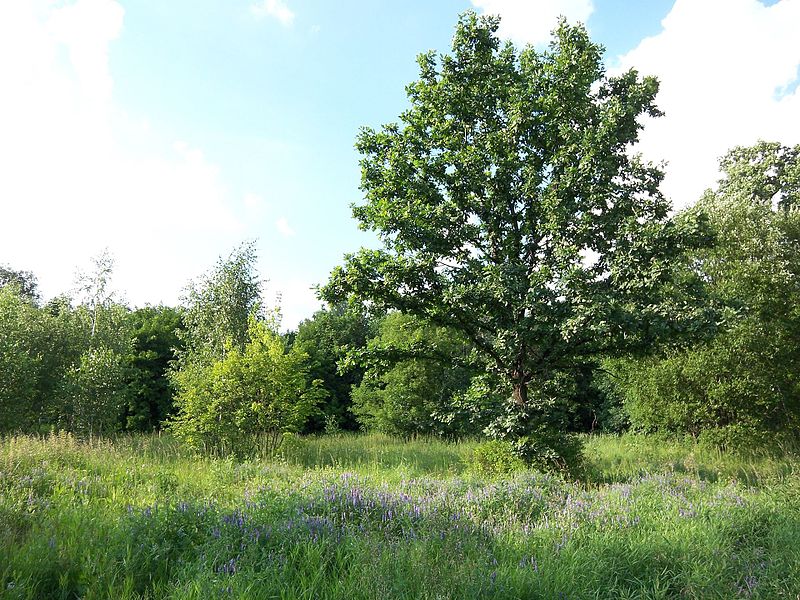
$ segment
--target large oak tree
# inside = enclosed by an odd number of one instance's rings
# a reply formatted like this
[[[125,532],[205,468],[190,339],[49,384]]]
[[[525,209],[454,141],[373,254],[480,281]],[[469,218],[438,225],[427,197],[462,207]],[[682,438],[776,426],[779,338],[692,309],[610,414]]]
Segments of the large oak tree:
[[[687,316],[690,299],[672,279],[680,246],[703,230],[700,223],[676,224],[669,219],[670,204],[659,191],[663,171],[632,153],[645,116],[660,116],[654,101],[659,85],[653,77],[641,77],[632,70],[610,78],[604,71],[601,47],[591,41],[583,27],[560,23],[547,50],[530,47],[520,50],[497,38],[498,19],[467,13],[458,22],[450,55],[421,54],[419,79],[406,87],[410,106],[396,122],[375,130],[365,126],[358,137],[365,202],[352,210],[362,229],[377,231],[384,248],[347,255],[344,265],[335,269],[322,295],[331,300],[354,296],[383,308],[400,310],[464,333],[490,370],[507,383],[518,410],[527,412],[535,402],[533,394],[558,374],[575,369],[599,353],[641,347],[674,325],[676,316]]]

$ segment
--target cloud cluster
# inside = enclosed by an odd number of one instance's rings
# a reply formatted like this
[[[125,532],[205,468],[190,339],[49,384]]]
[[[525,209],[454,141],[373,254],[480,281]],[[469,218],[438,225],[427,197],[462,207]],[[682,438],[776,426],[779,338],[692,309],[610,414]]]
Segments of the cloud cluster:
[[[282,26],[287,27],[291,26],[294,22],[295,14],[287,5],[283,0],[262,0],[255,4],[251,5],[251,12],[257,17],[262,18],[266,17],[276,19]]]
[[[563,16],[570,22],[580,21],[585,23],[594,10],[593,0],[471,0],[473,5],[484,13],[499,15],[501,19],[499,34],[504,37],[520,45],[531,44],[542,44],[550,41],[550,34],[556,25],[559,17]]]
[[[136,294],[132,301],[175,301],[182,285],[213,260],[213,249],[242,237],[242,223],[230,206],[230,195],[217,168],[197,148],[160,139],[141,118],[135,119],[119,110],[113,103],[113,81],[109,68],[108,47],[122,33],[124,10],[115,0],[79,0],[73,3],[0,2],[0,132],[0,197],[2,204],[0,261],[36,272],[46,297],[70,289],[75,267],[107,245],[118,258],[117,285]],[[200,237],[206,240],[207,255],[196,251]]]
[[[668,161],[667,176],[663,188],[678,208],[692,203],[719,178],[717,159],[734,145],[750,145],[761,139],[792,144],[800,144],[800,94],[797,87],[800,62],[800,38],[797,27],[800,22],[800,0],[782,0],[768,7],[757,0],[677,0],[662,24],[663,29],[658,35],[645,39],[633,50],[620,58],[621,66],[657,76],[662,85],[656,101],[667,116],[646,123],[639,149],[648,159]]]

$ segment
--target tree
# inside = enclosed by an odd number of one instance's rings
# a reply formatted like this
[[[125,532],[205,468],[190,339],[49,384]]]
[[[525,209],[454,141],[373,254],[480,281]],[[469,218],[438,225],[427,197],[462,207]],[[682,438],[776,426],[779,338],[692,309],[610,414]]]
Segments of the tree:
[[[672,282],[680,246],[702,236],[701,222],[675,223],[668,218],[669,204],[658,190],[663,172],[630,153],[645,115],[660,116],[654,103],[658,82],[632,70],[613,78],[604,73],[601,47],[591,42],[584,28],[560,23],[548,50],[540,52],[531,47],[519,51],[497,38],[498,19],[467,13],[458,22],[450,56],[420,55],[420,79],[406,87],[411,107],[400,116],[402,124],[388,124],[379,131],[363,127],[358,137],[365,203],[352,209],[362,228],[378,232],[384,248],[347,255],[343,266],[336,268],[322,294],[330,300],[351,296],[372,301],[377,307],[400,310],[461,332],[511,392],[513,414],[524,422],[539,413],[537,395],[557,374],[572,371],[600,353],[642,348],[670,329],[678,316],[691,323],[690,297]]]
[[[366,429],[402,436],[425,435],[436,435],[453,438],[480,433],[486,423],[486,415],[477,415],[462,406],[461,399],[476,371],[464,365],[463,357],[471,352],[470,345],[456,332],[395,311],[382,319],[379,334],[372,339],[362,356],[365,360],[366,371],[362,381],[353,390],[353,412]],[[424,357],[413,351],[415,347],[437,350]]]
[[[308,357],[296,348],[286,352],[280,336],[263,321],[251,317],[248,339],[243,349],[230,347],[222,359],[210,363],[198,362],[189,364],[173,375],[177,391],[176,402],[180,410],[171,423],[171,430],[190,447],[196,450],[207,448],[238,454],[247,454],[255,448],[258,434],[266,434],[267,450],[275,451],[283,433],[299,431],[317,404],[326,395],[319,380],[307,385],[305,364]]]
[[[185,351],[197,359],[202,355],[211,360],[223,358],[228,348],[243,349],[248,340],[248,324],[251,314],[260,311],[261,290],[262,284],[257,275],[256,268],[257,257],[254,242],[242,244],[225,259],[220,258],[215,266],[197,282],[190,283],[185,298],[186,310],[184,316],[185,328],[182,333]]]
[[[40,432],[56,427],[80,433],[98,433],[113,429],[126,398],[126,370],[122,360],[129,350],[127,322],[128,312],[123,306],[110,305],[97,312],[86,306],[72,307],[68,298],[62,297],[40,308],[21,295],[18,287],[13,285],[0,288],[0,430],[35,431]],[[94,322],[95,334],[91,333]]]
[[[102,312],[114,302],[114,292],[111,285],[115,261],[109,250],[105,249],[98,255],[91,259],[93,267],[90,272],[78,271],[76,275],[76,290],[78,294],[80,303],[89,310],[92,338],[96,333],[99,319]]]
[[[800,279],[800,146],[789,148],[776,143],[760,142],[754,146],[733,148],[720,162],[724,175],[716,191],[709,190],[691,211],[705,214],[718,240],[714,247],[692,251],[690,264],[706,281],[710,293],[729,308],[727,327],[712,339],[685,349],[671,349],[647,360],[621,364],[622,389],[634,426],[704,436],[720,443],[738,446],[769,443],[782,435],[797,436],[800,424]]]
[[[35,304],[39,302],[40,298],[38,290],[38,284],[36,276],[32,272],[15,270],[6,266],[0,265],[0,289],[9,286],[17,286],[20,296]]]
[[[132,353],[126,357],[128,366],[128,383],[130,390],[129,402],[123,417],[123,425],[126,430],[145,431],[159,428],[161,424],[173,411],[173,391],[168,378],[168,372],[182,346],[179,331],[182,327],[182,319],[180,310],[165,306],[148,306],[136,310],[131,314],[133,343]]]
[[[77,336],[72,341],[81,351],[80,355],[66,370],[60,392],[61,404],[66,410],[62,417],[68,429],[80,433],[106,433],[116,428],[128,399],[127,371],[124,357],[131,353],[130,310],[116,300],[112,282],[115,260],[106,248],[98,256],[91,258],[92,267],[88,272],[78,271],[76,277],[76,290],[80,304],[72,311],[66,311],[65,318],[72,321]]]
[[[726,176],[719,182],[719,188],[716,194],[708,190],[706,197],[728,198],[744,202],[752,206],[766,207],[785,214],[800,206],[800,146],[788,147],[776,142],[759,141],[755,146],[746,147],[742,146],[733,148],[720,161],[720,166]]]
[[[248,453],[254,450],[255,434],[266,434],[269,448],[273,450],[283,433],[296,431],[303,426],[314,407],[325,394],[317,381],[308,382],[305,362],[308,357],[299,348],[287,351],[284,341],[277,332],[278,312],[269,313],[262,308],[259,279],[255,268],[257,257],[252,243],[242,245],[226,259],[221,259],[199,285],[190,288],[181,337],[186,344],[169,375],[175,390],[174,402],[177,412],[167,424],[182,441],[195,450],[205,448],[237,454]]]
[[[43,397],[41,393],[41,381],[46,375],[45,362],[48,356],[48,330],[39,310],[22,296],[17,286],[1,286],[0,291],[0,382],[0,431],[22,430],[31,428],[43,412]]]
[[[320,431],[326,426],[326,420],[335,419],[338,426],[346,430],[353,430],[359,427],[350,409],[352,388],[359,384],[363,376],[363,368],[359,365],[351,365],[347,368],[338,368],[350,351],[366,348],[367,340],[373,336],[377,320],[361,307],[339,304],[316,312],[312,317],[300,323],[292,345],[308,355],[308,373],[309,383],[317,379],[321,380],[328,395],[318,414],[312,416],[308,424],[310,431]]]
[[[67,370],[62,390],[64,401],[62,406],[69,409],[64,416],[69,430],[77,433],[90,435],[108,433],[117,428],[120,414],[127,400],[127,390],[124,384],[125,368],[122,355],[102,344],[91,346],[81,354],[79,362]]]

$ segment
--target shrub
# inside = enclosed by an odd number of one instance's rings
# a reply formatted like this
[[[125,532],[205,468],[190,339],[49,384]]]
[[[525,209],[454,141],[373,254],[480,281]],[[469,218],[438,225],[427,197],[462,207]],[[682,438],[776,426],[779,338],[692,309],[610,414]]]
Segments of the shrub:
[[[242,454],[252,453],[256,446],[256,434],[266,435],[266,450],[271,453],[277,449],[283,433],[299,431],[324,394],[319,382],[306,385],[306,355],[297,350],[286,352],[282,339],[263,322],[252,316],[249,329],[249,340],[242,351],[232,347],[221,360],[210,362],[190,362],[172,375],[177,390],[176,401],[179,412],[169,425],[177,437],[194,450],[209,449],[225,453]]]
[[[571,478],[578,478],[584,473],[585,465],[585,458],[583,454],[583,443],[577,435],[560,432],[545,427],[541,427],[532,434],[518,438],[514,443],[516,453],[528,464],[541,471],[560,473]]]
[[[578,436],[567,431],[568,411],[564,408],[568,399],[563,387],[564,377],[557,377],[546,385],[528,391],[529,402],[524,408],[520,407],[512,396],[500,402],[499,409],[485,432],[489,437],[511,443],[516,453],[526,464],[543,471],[560,473],[573,477],[579,476],[583,469],[582,442]]]
[[[419,435],[435,435],[455,439],[481,431],[464,408],[461,397],[469,385],[475,370],[464,365],[463,357],[470,352],[469,344],[451,329],[434,325],[419,318],[396,312],[387,315],[381,323],[379,334],[368,343],[367,350],[358,357],[366,366],[363,381],[352,390],[352,412],[365,429],[403,437]]]
[[[490,440],[477,445],[473,452],[470,470],[479,475],[486,476],[502,476],[524,468],[525,464],[518,454],[515,446],[511,441],[495,440]]]

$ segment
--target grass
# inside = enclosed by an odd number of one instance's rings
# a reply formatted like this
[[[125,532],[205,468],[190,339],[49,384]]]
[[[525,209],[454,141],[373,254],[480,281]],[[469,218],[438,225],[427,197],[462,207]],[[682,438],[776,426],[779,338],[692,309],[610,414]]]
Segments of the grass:
[[[585,451],[590,460],[591,477],[597,482],[620,482],[651,473],[661,472],[683,474],[708,482],[725,481],[736,481],[747,486],[763,487],[800,477],[800,465],[795,448],[785,449],[781,452],[769,451],[725,452],[713,447],[703,446],[689,439],[681,441],[653,436],[629,434],[622,436],[594,436],[586,438]]]
[[[642,436],[587,438],[588,477],[576,483],[528,470],[494,480],[478,477],[468,468],[474,442],[455,444],[423,439],[407,442],[381,436],[338,436],[294,439],[280,459],[263,458],[244,462],[186,454],[167,436],[143,436],[83,442],[65,434],[43,438],[20,436],[0,440],[0,598],[627,598],[798,598],[800,594],[800,477],[794,456],[739,456]]]

